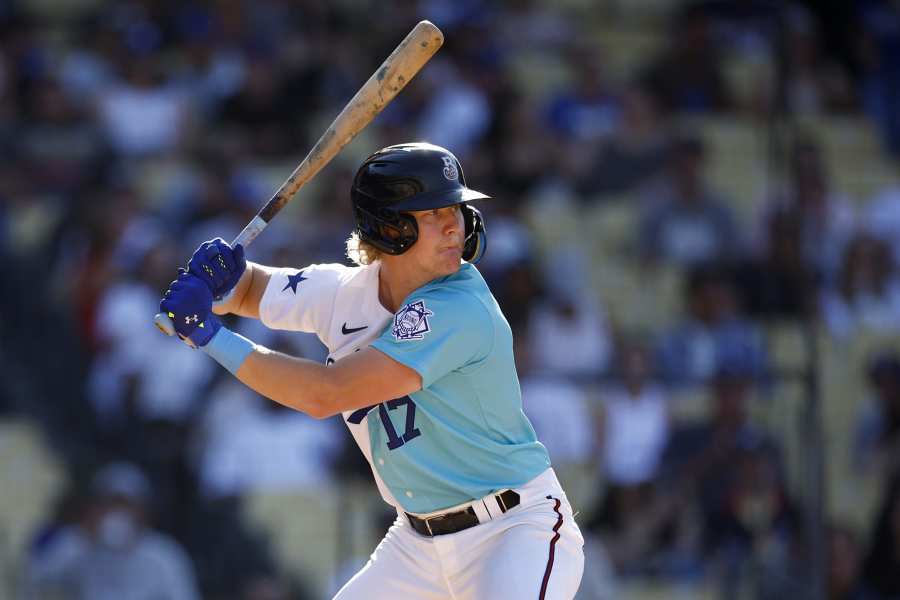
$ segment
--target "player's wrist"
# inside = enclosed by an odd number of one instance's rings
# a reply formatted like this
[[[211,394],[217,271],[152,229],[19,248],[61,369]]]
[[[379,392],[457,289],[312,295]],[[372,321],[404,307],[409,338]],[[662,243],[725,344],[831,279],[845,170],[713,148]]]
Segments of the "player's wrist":
[[[186,340],[190,345],[196,348],[204,348],[222,327],[221,323],[217,317],[210,313],[206,317],[203,322],[198,325],[187,335],[182,335],[182,338]]]
[[[256,348],[255,343],[221,325],[218,330],[201,349],[230,372],[235,375],[247,358]]]

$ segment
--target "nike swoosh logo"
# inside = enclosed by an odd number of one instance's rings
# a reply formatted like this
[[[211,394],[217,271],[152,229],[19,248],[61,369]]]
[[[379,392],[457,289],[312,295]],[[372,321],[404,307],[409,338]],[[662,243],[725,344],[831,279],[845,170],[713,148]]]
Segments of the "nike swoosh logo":
[[[347,335],[366,329],[369,326],[365,326],[354,328],[348,328],[346,321],[342,326],[342,334]]]

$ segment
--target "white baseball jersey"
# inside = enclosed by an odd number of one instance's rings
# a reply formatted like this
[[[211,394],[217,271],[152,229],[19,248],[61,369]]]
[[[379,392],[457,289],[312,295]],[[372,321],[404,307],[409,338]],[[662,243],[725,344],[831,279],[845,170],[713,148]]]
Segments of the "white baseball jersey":
[[[327,365],[371,344],[393,318],[393,314],[382,306],[378,297],[378,264],[361,267],[350,267],[338,264],[325,264],[313,265],[301,270],[289,268],[280,269],[272,275],[259,306],[260,319],[266,326],[274,329],[315,333],[328,349]],[[379,491],[386,502],[397,508],[401,507],[374,468],[368,433],[368,408],[359,411],[342,413],[343,419],[370,465]]]

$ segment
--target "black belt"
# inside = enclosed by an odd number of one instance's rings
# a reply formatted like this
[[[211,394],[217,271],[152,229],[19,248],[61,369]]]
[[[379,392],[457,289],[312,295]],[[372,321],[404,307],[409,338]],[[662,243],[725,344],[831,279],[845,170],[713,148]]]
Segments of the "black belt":
[[[421,535],[429,537],[454,533],[467,529],[479,524],[480,522],[473,508],[470,506],[463,510],[430,517],[422,518],[406,513],[408,519],[413,529]],[[512,490],[507,490],[494,496],[503,514],[520,503],[520,495]]]

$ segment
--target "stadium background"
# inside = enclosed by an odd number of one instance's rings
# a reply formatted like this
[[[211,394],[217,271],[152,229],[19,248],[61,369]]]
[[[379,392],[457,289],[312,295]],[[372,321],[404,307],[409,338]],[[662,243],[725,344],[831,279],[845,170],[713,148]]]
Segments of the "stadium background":
[[[889,598],[900,592],[897,458],[900,435],[900,187],[900,13],[896,2],[679,2],[674,0],[358,1],[169,1],[26,0],[0,2],[0,306],[0,598],[69,597],[39,584],[62,538],[94,517],[111,495],[143,507],[147,526],[175,540],[190,558],[191,574],[204,598],[322,598],[361,566],[391,519],[342,425],[281,410],[241,388],[203,356],[159,335],[151,324],[160,292],[197,243],[217,235],[229,240],[287,176],[347,100],[418,19],[429,18],[445,31],[446,46],[390,107],[319,176],[248,251],[249,259],[281,265],[339,261],[350,226],[349,181],[359,160],[379,147],[405,140],[429,140],[456,151],[471,186],[497,198],[483,204],[490,238],[483,270],[514,329],[527,411],[549,449],[588,539],[582,598]],[[262,343],[315,359],[324,357],[317,340],[240,326]]]

